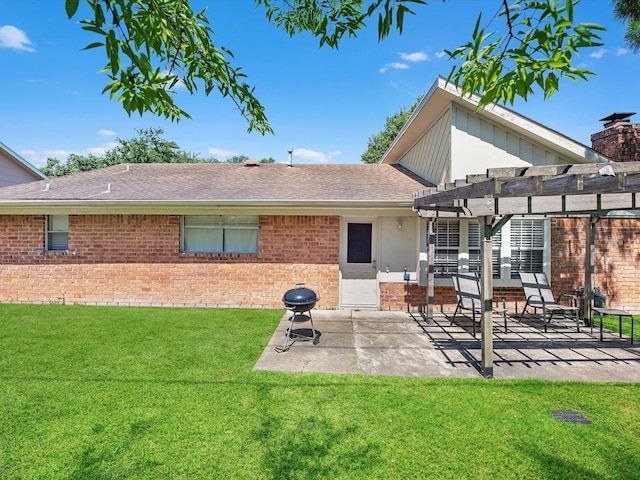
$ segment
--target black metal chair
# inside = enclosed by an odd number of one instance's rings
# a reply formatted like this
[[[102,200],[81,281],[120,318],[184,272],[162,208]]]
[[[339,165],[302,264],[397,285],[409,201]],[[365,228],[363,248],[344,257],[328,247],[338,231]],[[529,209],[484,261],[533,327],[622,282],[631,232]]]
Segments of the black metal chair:
[[[458,301],[453,317],[454,322],[458,311],[466,310],[472,312],[473,336],[476,337],[476,313],[481,314],[482,299],[480,281],[479,276],[475,273],[467,273],[463,274],[452,274],[452,279]],[[504,330],[507,334],[507,316],[506,301],[503,296],[501,299],[502,307],[497,306],[491,310],[495,313],[502,314],[504,321]]]
[[[544,331],[547,332],[547,325],[557,312],[567,318],[575,319],[577,330],[580,333],[580,328],[579,309],[576,295],[572,294],[562,294],[555,298],[552,291],[545,273],[528,273],[520,272],[519,274],[524,291],[526,302],[520,317],[522,319],[529,306],[534,310],[534,315],[540,308],[542,311],[542,318],[544,326]],[[570,301],[569,305],[559,303],[564,299]]]

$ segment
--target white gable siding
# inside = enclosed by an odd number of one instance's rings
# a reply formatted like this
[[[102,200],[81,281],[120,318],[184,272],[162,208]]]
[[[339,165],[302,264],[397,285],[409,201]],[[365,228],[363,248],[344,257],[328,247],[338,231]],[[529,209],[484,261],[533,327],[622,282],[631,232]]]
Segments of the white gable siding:
[[[446,109],[440,117],[427,129],[425,133],[410,149],[399,161],[400,164],[425,179],[435,184],[439,184],[446,180],[449,175],[450,154],[451,144],[451,133],[450,110]]]
[[[7,155],[0,148],[0,187],[24,183],[42,179],[33,172],[28,170]]]
[[[506,130],[502,127],[489,121],[458,105],[452,105],[451,121],[452,125],[451,138],[451,162],[450,175],[445,181],[464,178],[468,174],[480,174],[485,172],[487,168],[511,167],[536,165],[553,165],[569,163],[568,159],[562,157],[520,135]]]

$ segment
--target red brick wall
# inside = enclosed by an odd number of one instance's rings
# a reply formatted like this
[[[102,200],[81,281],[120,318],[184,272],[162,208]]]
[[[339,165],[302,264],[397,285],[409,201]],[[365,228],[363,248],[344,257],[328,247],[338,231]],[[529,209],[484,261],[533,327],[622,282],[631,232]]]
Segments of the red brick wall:
[[[55,302],[118,305],[154,305],[282,307],[281,295],[301,280],[321,296],[318,308],[337,308],[339,304],[339,216],[261,216],[258,254],[198,254],[180,253],[180,216],[151,215],[70,215],[69,254],[44,252],[45,216],[1,215],[0,220],[0,302],[48,303]],[[607,296],[607,305],[640,311],[640,288],[637,281],[640,268],[640,219],[604,219],[597,222],[595,282]],[[574,291],[583,281],[585,240],[584,225],[580,219],[553,219],[552,224],[552,285],[555,292]],[[426,295],[425,288],[399,283],[381,283],[381,308],[399,310],[421,307]],[[452,311],[456,303],[453,287],[436,287],[435,292],[436,310]],[[506,296],[510,311],[520,310],[524,302],[521,289],[495,288],[494,299]]]
[[[282,307],[282,294],[299,282],[303,282],[319,294],[318,308],[337,308],[338,302],[339,216],[261,216],[258,254],[206,254],[180,253],[180,217],[168,215],[70,215],[69,220],[69,253],[44,251],[45,216],[5,215],[0,217],[0,266],[2,273],[0,288],[0,302],[41,303],[57,302],[114,305],[140,305]]]
[[[603,294],[607,295],[607,305],[616,308],[624,308],[636,312],[640,310],[640,219],[601,219],[595,224],[596,232],[594,272],[594,285],[600,288]],[[586,244],[586,237],[584,221],[579,219],[553,219],[552,224],[552,283],[554,291],[573,291],[584,282],[584,259]]]

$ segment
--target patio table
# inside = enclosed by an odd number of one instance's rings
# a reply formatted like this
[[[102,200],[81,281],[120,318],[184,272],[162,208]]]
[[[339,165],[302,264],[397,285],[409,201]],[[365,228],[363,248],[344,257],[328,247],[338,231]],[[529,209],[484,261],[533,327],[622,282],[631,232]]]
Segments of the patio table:
[[[634,319],[633,314],[624,310],[616,309],[612,309],[600,307],[595,307],[591,310],[599,315],[600,319],[600,341],[604,340],[603,339],[603,316],[605,315],[618,316],[619,320],[619,334],[622,338],[622,317],[630,317],[631,321],[631,330],[630,343],[633,344]],[[592,317],[591,326],[591,335],[593,332],[593,319]]]

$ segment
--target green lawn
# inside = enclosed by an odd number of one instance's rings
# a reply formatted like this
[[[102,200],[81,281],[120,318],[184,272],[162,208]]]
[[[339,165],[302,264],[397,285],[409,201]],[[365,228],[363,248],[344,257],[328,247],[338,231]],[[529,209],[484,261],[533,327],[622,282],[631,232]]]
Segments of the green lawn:
[[[260,372],[251,371],[284,311],[103,307],[0,305],[0,479],[311,479],[324,478],[368,479],[433,478],[467,479],[640,479],[640,384],[588,384],[575,382],[470,380]],[[591,425],[578,425],[555,420],[551,410],[574,410],[591,419]]]

